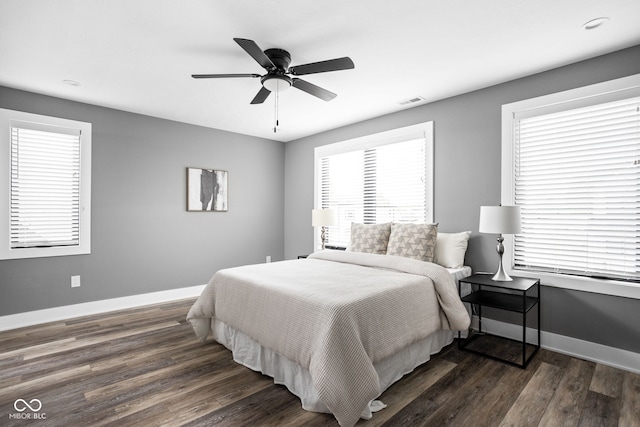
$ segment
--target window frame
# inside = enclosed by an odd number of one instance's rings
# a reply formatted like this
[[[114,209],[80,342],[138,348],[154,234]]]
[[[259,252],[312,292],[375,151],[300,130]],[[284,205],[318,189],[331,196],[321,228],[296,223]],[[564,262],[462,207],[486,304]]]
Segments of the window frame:
[[[91,123],[84,122],[6,109],[0,109],[0,150],[7,154],[8,161],[0,162],[0,260],[20,259],[91,254],[91,161],[92,127]],[[80,200],[79,223],[79,245],[17,248],[11,248],[10,235],[11,173],[11,132],[12,122],[25,122],[48,127],[60,127],[79,130],[80,134]]]
[[[515,205],[514,170],[514,127],[517,115],[537,115],[556,110],[568,110],[592,104],[604,103],[613,100],[640,96],[640,74],[630,76],[556,93],[502,105],[501,199],[501,204],[506,205]],[[504,264],[508,274],[523,277],[540,278],[542,285],[609,295],[640,299],[640,284],[612,279],[601,279],[570,275],[559,273],[520,270],[514,268],[514,235],[504,235],[505,242]]]
[[[322,183],[321,174],[321,159],[326,156],[370,149],[382,146],[414,139],[425,138],[425,154],[426,158],[425,185],[428,194],[426,195],[427,213],[426,221],[432,223],[434,219],[434,122],[429,121],[421,123],[372,134],[321,146],[315,147],[314,152],[314,209],[321,207],[321,187]],[[314,230],[314,249],[321,246],[320,227]]]

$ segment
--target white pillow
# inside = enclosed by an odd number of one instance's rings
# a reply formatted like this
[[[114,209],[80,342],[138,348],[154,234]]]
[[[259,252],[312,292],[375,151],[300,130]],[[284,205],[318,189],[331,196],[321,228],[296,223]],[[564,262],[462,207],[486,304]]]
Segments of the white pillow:
[[[452,233],[446,233],[438,232],[435,250],[435,263],[447,268],[459,268],[463,267],[465,255],[468,245],[468,241],[472,231],[464,231],[466,232]]]

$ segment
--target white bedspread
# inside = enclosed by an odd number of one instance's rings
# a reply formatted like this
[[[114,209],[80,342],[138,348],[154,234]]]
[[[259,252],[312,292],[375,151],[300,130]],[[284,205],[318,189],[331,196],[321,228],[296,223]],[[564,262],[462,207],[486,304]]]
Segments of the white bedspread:
[[[305,259],[253,265],[221,270],[215,274],[187,316],[199,338],[204,341],[211,331],[211,318],[217,318],[244,333],[263,346],[272,349],[309,370],[319,397],[343,427],[354,425],[369,402],[380,394],[380,385],[373,364],[439,329],[463,330],[469,326],[469,316],[459,298],[455,283],[447,270],[437,265],[401,257],[337,251],[321,251]]]

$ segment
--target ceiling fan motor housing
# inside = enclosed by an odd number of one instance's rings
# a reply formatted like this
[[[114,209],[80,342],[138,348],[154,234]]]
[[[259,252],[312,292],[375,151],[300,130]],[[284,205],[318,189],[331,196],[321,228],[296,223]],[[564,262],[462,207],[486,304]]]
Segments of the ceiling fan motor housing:
[[[277,69],[282,71],[283,73],[287,71],[291,61],[291,57],[288,51],[282,49],[276,48],[272,48],[264,51],[265,55],[270,59],[273,64]]]

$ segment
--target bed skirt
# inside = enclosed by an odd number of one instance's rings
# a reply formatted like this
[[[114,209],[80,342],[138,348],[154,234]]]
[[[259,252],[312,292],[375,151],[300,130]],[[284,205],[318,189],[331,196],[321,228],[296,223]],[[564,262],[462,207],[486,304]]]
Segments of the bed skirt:
[[[262,346],[243,333],[215,318],[211,322],[211,329],[215,340],[232,351],[234,361],[256,371],[260,372],[273,378],[274,383],[284,385],[301,400],[303,409],[308,411],[330,413],[328,409],[320,400],[314,387],[308,370],[274,351]],[[374,365],[379,377],[380,389],[380,395],[391,385],[420,365],[428,361],[431,357],[453,341],[453,331],[437,331],[424,339],[406,347],[394,355]],[[362,419],[370,419],[375,411],[385,407],[379,401],[372,401],[361,415]]]

